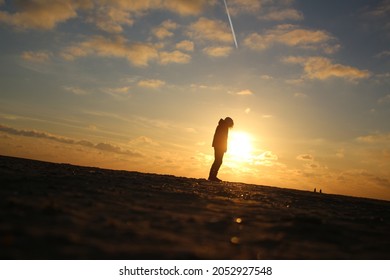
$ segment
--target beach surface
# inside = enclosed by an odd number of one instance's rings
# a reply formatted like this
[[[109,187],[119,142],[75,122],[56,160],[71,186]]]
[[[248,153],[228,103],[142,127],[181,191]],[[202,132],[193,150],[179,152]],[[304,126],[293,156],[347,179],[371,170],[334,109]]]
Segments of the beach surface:
[[[214,184],[208,180],[76,166],[0,156],[0,259],[210,259],[390,259],[390,202],[386,201],[318,193],[273,187],[227,182]]]

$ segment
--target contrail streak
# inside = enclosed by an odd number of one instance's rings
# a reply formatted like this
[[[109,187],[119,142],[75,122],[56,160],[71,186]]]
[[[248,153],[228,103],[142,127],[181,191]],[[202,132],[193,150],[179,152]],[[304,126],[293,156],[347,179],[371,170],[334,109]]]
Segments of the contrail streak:
[[[226,10],[230,25],[234,41],[236,48],[238,48],[238,46],[234,30],[232,22],[228,8],[226,1],[227,0],[224,0],[224,2]]]

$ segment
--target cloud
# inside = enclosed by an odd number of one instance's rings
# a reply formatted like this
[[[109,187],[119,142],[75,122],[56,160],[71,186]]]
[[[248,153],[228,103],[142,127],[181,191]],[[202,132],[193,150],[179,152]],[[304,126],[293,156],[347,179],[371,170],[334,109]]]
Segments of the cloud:
[[[247,89],[239,91],[235,94],[240,95],[252,95],[253,93],[251,90]]]
[[[387,94],[387,95],[379,99],[378,102],[380,104],[390,103],[390,94]]]
[[[45,51],[40,51],[36,52],[30,51],[26,51],[22,53],[21,56],[22,59],[27,61],[39,63],[43,63],[49,61],[51,56],[52,56],[51,52]]]
[[[191,56],[180,51],[176,50],[172,52],[161,52],[159,55],[159,63],[165,65],[171,63],[176,63],[185,64],[190,62],[191,58]]]
[[[297,47],[316,50],[321,49],[327,53],[333,53],[338,49],[339,45],[330,45],[328,42],[335,40],[328,32],[320,30],[313,30],[301,28],[294,25],[284,24],[286,25],[279,25],[276,27],[267,31],[263,34],[253,33],[247,36],[244,40],[244,45],[251,49],[260,51],[269,48],[274,44],[281,44],[293,47]]]
[[[300,154],[302,155],[298,155],[296,158],[296,159],[306,161],[310,161],[314,160],[314,157],[310,154]]]
[[[128,143],[131,145],[135,145],[137,146],[142,145],[159,146],[160,146],[160,144],[152,139],[148,137],[144,136],[140,136],[135,139],[132,140]]]
[[[80,6],[77,1],[67,0],[58,1],[46,0],[31,0],[29,1],[15,1],[15,12],[0,11],[0,22],[7,24],[21,30],[30,29],[40,29],[49,30],[54,28],[60,23],[77,16],[77,10]]]
[[[385,50],[387,51],[383,51],[379,53],[376,55],[374,56],[377,58],[382,58],[390,56],[390,50]]]
[[[262,1],[256,0],[230,0],[232,1],[228,1],[228,5],[229,11],[232,15],[235,15],[241,13],[252,13],[254,14],[260,11],[262,3]]]
[[[159,39],[163,39],[167,37],[171,37],[175,34],[170,30],[175,30],[178,26],[176,23],[170,20],[166,20],[159,26],[152,29],[152,34]]]
[[[304,169],[303,174],[305,176],[311,176],[314,172],[318,174],[317,175],[325,172],[328,168],[327,166],[322,164],[315,160],[314,156],[310,154],[301,154],[297,156],[296,159],[301,161],[303,162],[302,165]]]
[[[76,142],[75,141],[71,139],[53,135],[48,133],[36,131],[34,130],[20,130],[10,127],[2,125],[0,125],[0,131],[8,134],[15,135],[30,137],[41,138],[51,140],[62,143],[67,144],[73,144]]]
[[[114,33],[119,33],[123,32],[123,26],[132,25],[137,17],[140,17],[153,10],[166,10],[184,16],[192,16],[200,14],[206,7],[215,5],[216,1],[202,0],[185,1],[183,0],[149,0],[145,1],[107,0],[62,0],[58,1],[48,0],[30,0],[28,1],[16,0],[14,5],[15,11],[0,11],[0,21],[21,30],[30,29],[40,29],[49,30],[55,28],[58,24],[81,15],[85,16],[86,22],[92,23],[98,28],[107,32]],[[1,0],[0,4],[4,4],[4,0]],[[82,9],[82,13],[77,12]]]
[[[308,97],[307,94],[305,94],[301,92],[297,92],[292,95],[296,98],[307,98]]]
[[[76,58],[90,55],[94,55],[104,57],[112,57],[125,58],[135,66],[147,66],[149,62],[158,59],[158,51],[153,45],[145,43],[129,43],[123,36],[116,36],[112,39],[101,36],[93,36],[80,43],[76,43],[64,49],[61,54],[62,57],[67,60],[72,60]]]
[[[213,20],[202,17],[196,22],[191,24],[189,27],[187,34],[192,38],[199,41],[210,41],[227,43],[231,43],[233,39],[232,40],[232,35],[229,27],[227,23],[219,20]]]
[[[79,87],[66,86],[62,87],[67,91],[68,91],[76,95],[86,95],[90,93],[90,92],[84,89],[79,88]]]
[[[91,6],[94,8],[89,10],[88,22],[94,23],[99,28],[107,32],[114,33],[118,33],[123,32],[123,27],[133,25],[136,19],[154,10],[166,10],[182,16],[192,16],[200,14],[207,6],[211,6],[215,4],[215,1],[201,0],[186,1],[184,0],[149,0],[143,1],[113,0],[98,0],[98,4]],[[155,35],[161,39],[171,35],[170,29],[163,26],[153,31]]]
[[[116,145],[108,143],[99,143],[95,144],[89,141],[85,140],[77,140],[56,135],[51,134],[46,132],[42,132],[33,130],[21,130],[6,126],[0,124],[0,132],[12,135],[28,137],[35,138],[44,139],[64,144],[73,145],[77,145],[104,151],[127,155],[135,157],[140,157],[144,156],[141,153],[124,149]]]
[[[278,156],[272,152],[271,151],[267,151],[261,154],[262,159],[263,158],[269,160],[278,160]]]
[[[165,81],[153,79],[149,79],[151,80],[142,80],[138,82],[138,86],[148,88],[159,88],[165,85],[166,83]]]
[[[253,163],[256,165],[269,166],[279,165],[277,162],[279,158],[278,157],[278,156],[271,151],[266,151],[258,155],[253,157]]]
[[[357,184],[361,184],[361,182],[365,182],[366,186],[368,184],[375,186],[375,187],[380,186],[386,188],[384,189],[389,189],[390,187],[390,182],[389,178],[375,174],[369,172],[365,170],[355,169],[351,170],[348,170],[341,173],[339,175],[336,180],[343,182],[350,181],[354,182],[355,186]]]
[[[192,89],[197,90],[201,90],[216,91],[223,90],[226,88],[222,85],[215,85],[197,84],[191,84],[190,87]]]
[[[358,137],[357,140],[358,142],[372,144],[386,143],[390,143],[390,133],[378,133],[374,134],[363,136]]]
[[[198,15],[204,10],[207,5],[215,5],[216,1],[214,0],[193,0],[189,1],[185,0],[164,0],[162,1],[144,1],[147,2],[155,2],[160,3],[161,8],[163,8],[176,13],[183,16],[194,15]]]
[[[266,37],[261,35],[257,33],[253,33],[249,35],[244,39],[244,45],[248,47],[253,50],[263,50],[267,49],[270,45],[271,44],[271,40],[266,38]]]
[[[157,61],[161,64],[164,65],[172,63],[178,63],[183,64],[191,61],[191,56],[178,50],[170,52],[162,51],[164,52],[159,52],[156,46],[148,43],[130,43],[122,36],[118,35],[111,39],[107,37],[99,36],[93,36],[82,42],[71,45],[62,50],[61,55],[65,60],[73,60],[79,57],[83,57],[93,55],[104,57],[110,57],[125,58],[134,65],[139,67],[148,66],[151,61]],[[181,47],[190,45],[188,42],[182,43]]]
[[[340,149],[336,152],[335,156],[336,154],[336,157],[341,159],[345,157],[345,150],[344,149]]]
[[[297,57],[291,56],[283,59],[286,63],[299,64],[304,67],[305,76],[310,79],[317,79],[324,80],[329,78],[334,77],[342,78],[351,80],[362,79],[372,76],[368,70],[361,70],[357,68],[345,65],[339,64],[334,64],[330,59],[323,57]]]
[[[119,33],[123,32],[123,26],[125,25],[130,26],[134,24],[134,20],[128,10],[123,9],[119,6],[113,5],[107,5],[105,6],[101,6],[95,9],[94,13],[91,13],[87,18],[87,22],[95,24],[96,27],[104,31],[111,33]]]
[[[261,19],[271,21],[277,21],[294,20],[298,21],[299,20],[303,20],[304,18],[303,13],[295,9],[289,8],[290,9],[274,10],[269,12],[263,16],[260,17]]]
[[[376,7],[367,12],[367,16],[368,15],[374,18],[388,18],[390,14],[390,1],[388,0],[382,0],[379,4],[375,6]]]
[[[374,7],[371,5],[367,5],[367,7],[363,13],[363,15],[369,22],[369,27],[373,28],[372,27],[383,30],[386,34],[385,35],[389,36],[390,28],[390,1],[388,0],[384,0],[380,1],[374,1],[377,2]]]
[[[194,43],[192,41],[186,40],[184,40],[176,44],[176,48],[180,50],[192,52],[194,49]]]
[[[232,47],[226,46],[221,46],[217,47],[208,47],[203,49],[203,52],[209,56],[216,57],[224,57],[228,56],[231,52],[232,51]]]
[[[268,75],[262,75],[259,77],[263,80],[271,80],[274,78],[272,76]]]
[[[312,162],[308,162],[303,165],[306,168],[310,170],[319,169],[324,167],[322,166],[318,163],[313,161]]]
[[[130,87],[126,86],[125,87],[107,88],[102,89],[103,92],[112,96],[118,99],[123,99],[129,97],[129,93]]]

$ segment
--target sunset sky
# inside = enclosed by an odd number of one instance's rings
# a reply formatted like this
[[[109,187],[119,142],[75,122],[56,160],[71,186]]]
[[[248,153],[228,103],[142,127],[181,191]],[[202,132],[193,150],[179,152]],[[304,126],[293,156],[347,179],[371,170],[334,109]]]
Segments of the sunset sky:
[[[390,200],[390,0],[301,1],[285,0],[227,0],[237,42],[236,49],[223,0],[44,0],[16,1],[0,0],[0,154],[57,162],[199,178],[207,178],[213,158],[212,139],[219,118],[232,117],[236,125],[230,132],[230,145],[219,174],[220,178],[224,180],[307,190],[320,189],[324,192]]]

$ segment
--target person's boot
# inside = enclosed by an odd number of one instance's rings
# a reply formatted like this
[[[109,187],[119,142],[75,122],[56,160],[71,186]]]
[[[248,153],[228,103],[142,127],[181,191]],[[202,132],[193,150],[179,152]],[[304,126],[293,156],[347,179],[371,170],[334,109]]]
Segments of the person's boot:
[[[213,177],[208,179],[210,181],[217,182],[221,182],[222,180],[216,177]]]
[[[217,182],[221,182],[222,181],[218,178],[217,177],[218,170],[217,172],[216,170],[212,168],[210,171],[210,172],[208,180],[211,181]]]

